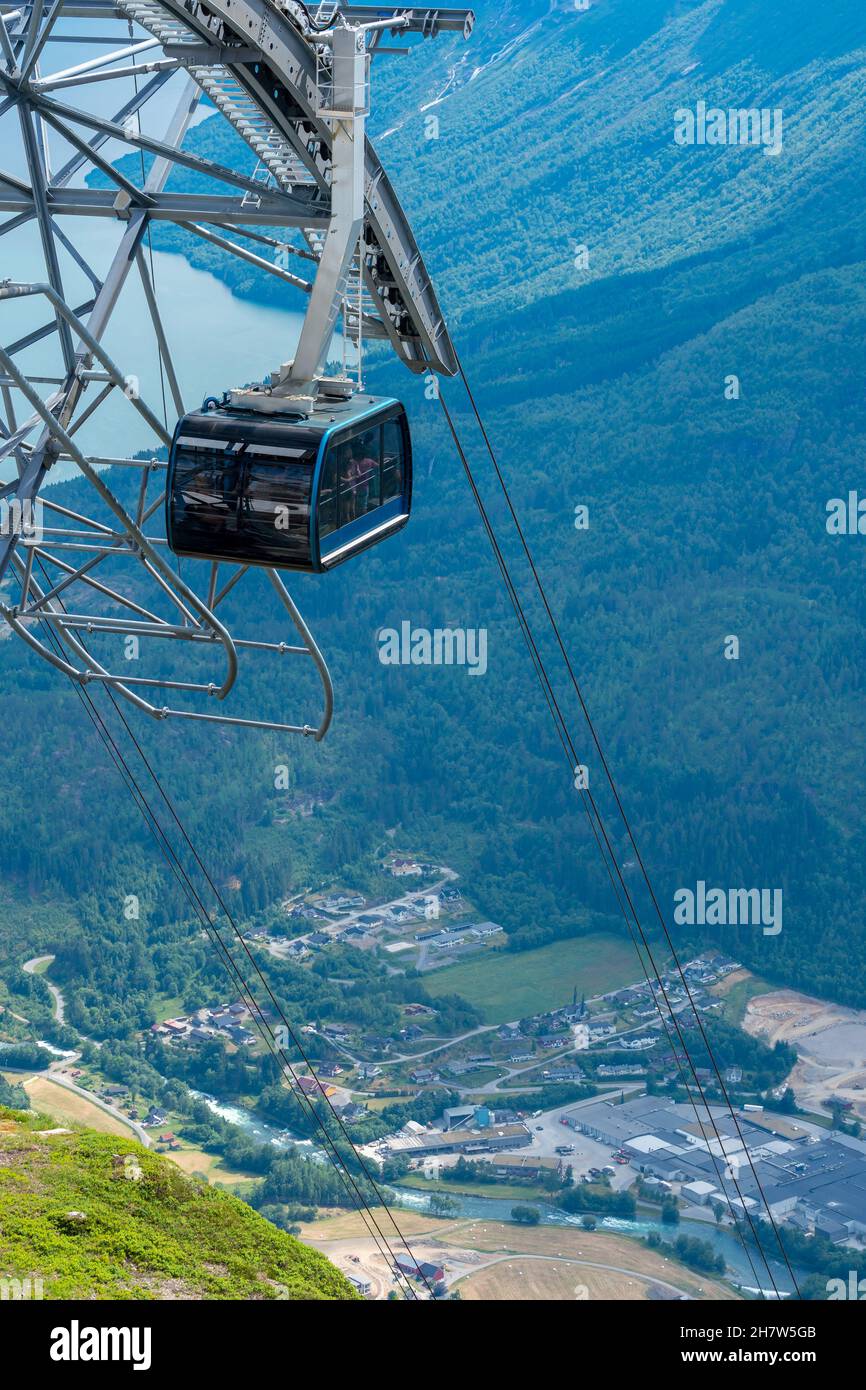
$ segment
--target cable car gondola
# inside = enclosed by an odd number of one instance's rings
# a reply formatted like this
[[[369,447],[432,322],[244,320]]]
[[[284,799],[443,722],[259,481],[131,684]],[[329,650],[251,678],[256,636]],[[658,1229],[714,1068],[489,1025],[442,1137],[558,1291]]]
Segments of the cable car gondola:
[[[308,413],[265,414],[233,408],[212,398],[179,421],[171,443],[166,493],[167,544],[179,556],[306,572],[324,572],[398,532],[409,520],[412,485],[411,441],[405,409],[398,400],[360,396],[348,401],[328,402]]]

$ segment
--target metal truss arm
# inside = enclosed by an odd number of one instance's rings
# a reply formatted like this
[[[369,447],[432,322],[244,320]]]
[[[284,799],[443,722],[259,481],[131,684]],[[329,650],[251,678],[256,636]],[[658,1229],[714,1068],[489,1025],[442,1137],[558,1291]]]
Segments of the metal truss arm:
[[[237,673],[237,654],[229,632],[200,599],[171,568],[145,536],[65,430],[19,371],[11,357],[0,348],[0,363],[42,420],[54,438],[59,441],[109,509],[118,519],[145,563],[183,597],[189,607],[222,644],[226,655],[227,671],[221,686],[214,692],[219,699],[225,698],[234,683]],[[19,288],[21,293],[44,293],[66,319],[73,319],[77,331],[88,348],[101,361],[116,385],[123,386],[125,380],[119,370],[86,327],[75,318],[49,285]],[[131,402],[140,411],[159,437],[167,442],[168,436],[158,420],[139,399]],[[9,293],[0,288],[0,299]]]
[[[33,107],[47,116],[51,114],[58,118],[85,126],[108,136],[214,179],[254,193],[260,191],[260,186],[252,179],[230,168],[199,156],[110,120],[74,108],[50,98],[34,94],[29,98]],[[277,197],[290,199],[289,195],[278,193]],[[6,81],[0,72],[0,81]]]

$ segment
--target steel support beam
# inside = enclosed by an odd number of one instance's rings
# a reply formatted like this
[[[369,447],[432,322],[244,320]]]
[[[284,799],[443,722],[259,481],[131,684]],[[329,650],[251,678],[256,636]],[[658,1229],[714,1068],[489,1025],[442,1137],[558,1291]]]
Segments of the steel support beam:
[[[300,228],[326,228],[330,220],[329,210],[315,207],[274,191],[264,191],[259,195],[260,205],[244,205],[240,199],[227,196],[185,193],[169,193],[151,194],[147,207],[149,219],[175,222],[242,223],[263,226],[282,226]],[[88,217],[126,218],[129,209],[118,205],[118,194],[112,189],[58,189],[55,184],[46,196],[52,217]],[[15,214],[23,221],[36,215],[34,199],[0,188],[0,211]]]
[[[350,268],[357,250],[364,219],[365,125],[368,89],[367,73],[368,61],[363,38],[350,29],[336,30],[332,44],[332,79],[331,102],[333,113],[331,201],[331,218],[295,356],[286,377],[274,383],[274,394],[291,393],[308,390],[322,369],[331,342]]]
[[[54,291],[63,299],[63,286],[53,229],[48,207],[39,144],[37,140],[31,111],[21,103],[18,109],[26,159],[31,182],[34,208],[39,228],[48,279]],[[73,349],[69,325],[58,314],[57,321],[60,343],[66,370],[71,372],[73,365]]]
[[[254,180],[230,168],[183,150],[165,141],[158,140],[143,133],[132,131],[128,123],[124,125],[37,94],[29,95],[29,105],[47,116],[51,115],[74,124],[80,124],[121,142],[145,150],[172,164],[177,164],[214,179],[254,193],[260,192],[261,187]],[[277,191],[276,197],[290,197]],[[1,73],[0,81],[6,81]]]
[[[181,416],[185,413],[183,401],[151,279],[140,244],[134,253],[147,304],[157,341],[160,355],[169,385],[176,413]]]

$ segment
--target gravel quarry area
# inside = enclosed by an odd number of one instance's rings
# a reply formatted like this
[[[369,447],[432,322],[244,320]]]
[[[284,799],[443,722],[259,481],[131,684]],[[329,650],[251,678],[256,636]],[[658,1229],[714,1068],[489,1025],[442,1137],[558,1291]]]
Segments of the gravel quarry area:
[[[788,1079],[801,1106],[810,1109],[826,1109],[832,1100],[849,1101],[857,1118],[866,1120],[866,1013],[813,998],[794,991],[781,990],[752,999],[748,1004],[743,1024],[746,1031],[769,1042],[785,1041],[796,1047],[800,1059]]]

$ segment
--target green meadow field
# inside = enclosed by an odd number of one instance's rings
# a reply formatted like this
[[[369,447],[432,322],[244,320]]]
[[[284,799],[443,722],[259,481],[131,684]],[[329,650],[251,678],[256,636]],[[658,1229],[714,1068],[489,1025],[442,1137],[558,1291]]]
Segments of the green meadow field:
[[[479,959],[425,974],[423,984],[432,997],[457,993],[482,1010],[486,1023],[506,1022],[570,1003],[575,987],[579,998],[583,993],[588,997],[627,986],[641,978],[641,969],[631,942],[608,935],[590,935],[553,943],[531,951],[491,953]]]

